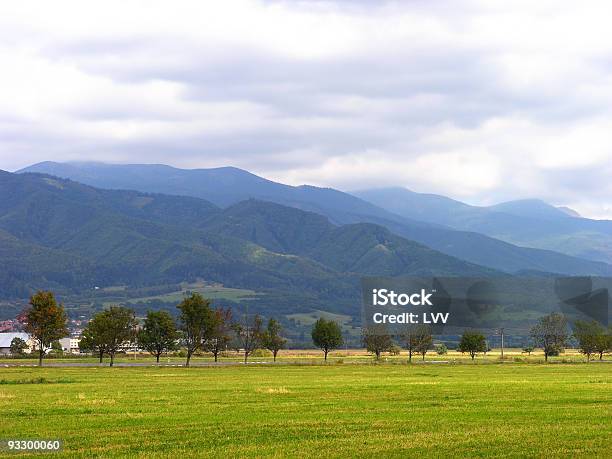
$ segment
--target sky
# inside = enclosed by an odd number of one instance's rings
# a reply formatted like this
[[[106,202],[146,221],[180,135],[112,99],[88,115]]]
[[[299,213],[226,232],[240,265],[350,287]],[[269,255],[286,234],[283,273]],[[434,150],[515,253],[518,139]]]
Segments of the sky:
[[[612,4],[608,1],[417,1],[384,2],[364,1],[154,1],[107,0],[103,2],[24,0],[0,3],[0,169],[13,171],[40,161],[100,161],[118,163],[161,163],[186,168],[235,166],[287,184],[311,184],[349,190],[395,185],[418,191],[447,195],[476,205],[514,199],[537,198],[576,209],[586,217],[612,218]]]

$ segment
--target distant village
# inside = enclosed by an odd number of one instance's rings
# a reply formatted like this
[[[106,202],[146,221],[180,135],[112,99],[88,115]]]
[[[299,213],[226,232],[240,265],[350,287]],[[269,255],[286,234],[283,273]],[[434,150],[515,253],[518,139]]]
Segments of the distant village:
[[[26,343],[27,347],[21,351],[26,354],[30,354],[36,350],[35,343],[31,336],[23,331],[23,325],[19,318],[0,321],[0,355],[11,355],[11,344],[15,338],[21,339]],[[65,353],[80,354],[79,344],[83,328],[88,322],[83,319],[73,319],[68,321],[68,328],[70,332],[69,336],[58,340],[61,347],[61,351]]]

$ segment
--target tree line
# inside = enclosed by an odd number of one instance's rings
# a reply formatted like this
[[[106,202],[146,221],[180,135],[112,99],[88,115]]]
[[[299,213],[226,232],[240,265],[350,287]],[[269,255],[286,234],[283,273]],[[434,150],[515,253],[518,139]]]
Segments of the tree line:
[[[158,362],[163,354],[184,348],[186,357],[185,365],[189,366],[192,356],[200,351],[212,354],[216,363],[222,352],[233,346],[243,352],[245,364],[255,349],[269,349],[275,362],[278,354],[288,341],[282,336],[282,325],[272,317],[265,328],[261,316],[244,314],[239,320],[234,320],[231,308],[213,308],[210,301],[198,293],[193,293],[177,304],[178,322],[166,311],[148,311],[141,328],[132,309],[115,305],[94,315],[83,331],[79,347],[84,351],[96,354],[101,362],[108,355],[112,367],[116,354],[134,345],[149,352]],[[594,354],[602,360],[603,354],[612,350],[611,327],[605,328],[597,322],[575,322],[573,335],[569,333],[567,319],[558,312],[541,317],[530,333],[534,345],[543,349],[546,359],[563,351],[572,336],[576,339],[579,348],[589,361]],[[63,304],[58,304],[52,292],[40,290],[30,298],[30,306],[23,315],[25,331],[35,340],[40,366],[47,350],[58,340],[68,335],[67,318]],[[311,333],[313,344],[322,350],[326,361],[329,353],[343,345],[342,329],[337,322],[320,318],[314,323]],[[411,362],[414,354],[421,355],[424,361],[427,352],[433,349],[433,337],[429,326],[422,325],[411,328],[401,337]],[[361,342],[378,360],[383,352],[394,352],[396,346],[392,336],[364,329]],[[488,352],[486,337],[477,330],[465,330],[456,349],[463,353],[469,353],[473,360],[478,353]],[[11,345],[18,353],[25,348],[25,343],[17,337]],[[446,345],[437,345],[436,352],[441,355],[446,352]]]
[[[110,358],[110,366],[114,365],[115,355],[133,346],[146,350],[159,362],[161,355],[183,348],[186,352],[186,366],[189,366],[192,356],[199,351],[212,353],[216,363],[221,353],[229,348],[231,343],[242,350],[245,364],[254,350],[258,348],[269,349],[275,361],[278,353],[288,341],[282,336],[282,327],[276,319],[270,318],[264,328],[262,317],[245,314],[241,320],[234,321],[230,308],[213,308],[209,300],[198,293],[193,293],[178,304],[178,324],[168,311],[148,311],[141,328],[132,309],[120,306],[112,306],[94,315],[83,330],[79,347],[82,351],[94,353],[102,364],[105,355]],[[41,366],[46,351],[58,340],[68,335],[67,318],[63,305],[58,304],[52,292],[38,292],[30,298],[30,306],[24,315],[24,328],[35,340]]]
[[[530,353],[534,350],[534,346],[542,348],[546,362],[550,356],[557,356],[567,347],[572,337],[576,339],[578,348],[590,362],[592,355],[598,355],[601,361],[604,353],[612,352],[612,327],[605,328],[598,321],[576,321],[573,326],[573,333],[570,334],[567,320],[563,314],[554,312],[540,318],[530,330],[530,337],[534,345],[526,347],[524,351]],[[408,329],[406,334],[400,337],[409,353],[409,362],[414,354],[420,354],[424,360],[427,352],[434,349],[433,344],[433,338],[430,327],[422,324]],[[465,330],[460,339],[457,349],[460,352],[469,354],[473,360],[478,353],[485,353],[489,350],[485,335],[476,330]],[[380,334],[370,330],[364,330],[362,340],[367,350],[379,360],[382,352],[392,352],[395,344],[391,335]],[[446,353],[446,346],[441,345],[435,348],[438,354]]]

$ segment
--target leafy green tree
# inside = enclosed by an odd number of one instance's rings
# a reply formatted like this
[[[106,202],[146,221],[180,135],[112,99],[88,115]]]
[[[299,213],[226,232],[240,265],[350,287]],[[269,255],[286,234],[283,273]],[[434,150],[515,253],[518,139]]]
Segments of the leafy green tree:
[[[114,366],[114,358],[116,353],[121,350],[134,341],[137,323],[133,309],[118,306],[111,306],[110,308],[96,314],[88,324],[83,333],[82,343],[86,349],[97,350],[100,354],[100,362],[105,352],[110,358],[110,366]]]
[[[379,360],[382,352],[390,352],[392,348],[393,344],[391,336],[387,334],[380,334],[368,329],[364,329],[362,333],[362,340],[363,344],[368,352],[375,355],[376,360]]]
[[[447,346],[443,343],[440,344],[436,346],[435,345],[435,350],[438,355],[443,355],[447,354],[448,350]]]
[[[138,332],[137,337],[138,345],[156,357],[156,362],[159,363],[162,354],[176,349],[179,336],[174,319],[167,311],[159,310],[161,311],[148,311],[142,329]]]
[[[587,360],[590,360],[591,355],[598,353],[601,361],[603,355],[609,348],[610,337],[606,329],[596,321],[587,322],[583,321],[577,321],[574,325],[574,336],[578,342],[579,347],[581,352],[587,356]]]
[[[534,351],[534,347],[532,346],[527,346],[522,349],[523,352],[528,354],[530,357],[530,354]]]
[[[110,366],[113,366],[115,354],[135,340],[135,334],[138,323],[135,317],[134,311],[128,308],[117,306],[112,306],[108,309],[109,321],[108,319],[109,329],[106,351],[110,358]]]
[[[544,350],[546,362],[549,356],[558,355],[565,348],[569,335],[567,331],[567,322],[564,316],[556,311],[551,314],[541,317],[536,325],[531,329],[530,333],[534,343]]]
[[[343,339],[340,326],[335,322],[331,320],[328,321],[323,318],[319,318],[314,325],[311,334],[313,342],[316,346],[323,350],[325,362],[329,352],[343,345]]]
[[[466,330],[461,337],[459,345],[458,350],[463,353],[468,351],[473,361],[477,353],[487,351],[487,345],[485,336],[480,333],[476,331],[470,330]]]
[[[242,323],[235,323],[233,327],[237,340],[244,353],[244,363],[246,364],[249,356],[262,342],[262,321],[261,317],[257,315],[250,317],[247,312],[244,316]]]
[[[431,332],[431,328],[428,326],[424,326],[421,336],[419,341],[415,347],[416,352],[420,353],[422,355],[422,359],[424,362],[427,351],[431,349],[433,344],[433,338]]]
[[[280,323],[273,318],[270,318],[268,322],[266,330],[262,333],[262,345],[267,349],[272,352],[273,356],[273,360],[276,361],[277,355],[280,349],[284,347],[287,341],[286,339],[281,336],[282,327],[281,327]]]
[[[103,363],[103,358],[106,351],[107,343],[107,339],[106,335],[108,328],[106,324],[107,316],[99,312],[98,314],[94,315],[83,330],[79,344],[79,350],[85,352],[90,352],[98,354],[99,359],[99,363]]]
[[[431,347],[433,340],[430,327],[423,325],[418,325],[416,326],[410,327],[404,337],[405,346],[409,352],[409,362],[411,362],[413,353],[421,353],[424,359],[426,352]]]
[[[51,349],[55,355],[63,355],[63,349],[61,344],[59,340],[55,340],[51,345]]]
[[[177,306],[180,312],[179,318],[180,320],[180,328],[183,333],[183,341],[187,351],[186,362],[188,368],[192,356],[210,336],[213,324],[213,313],[210,306],[210,301],[204,298],[201,294],[194,292]]]
[[[11,340],[10,347],[10,353],[13,355],[22,355],[24,352],[28,347],[27,343],[22,338],[16,337]]]
[[[392,344],[388,352],[393,356],[399,356],[401,353],[402,348],[399,346],[395,344]]]
[[[225,350],[226,350],[232,338],[232,312],[230,308],[217,308],[213,310],[212,319],[212,324],[209,336],[204,340],[202,347],[204,351],[212,353],[214,357],[214,361],[217,362],[219,354]]]
[[[67,317],[63,305],[57,303],[53,293],[49,291],[39,291],[31,297],[29,302],[30,308],[26,310],[24,327],[26,332],[34,338],[39,354],[39,366],[42,366],[45,351],[50,347],[53,342],[68,335],[67,322]]]

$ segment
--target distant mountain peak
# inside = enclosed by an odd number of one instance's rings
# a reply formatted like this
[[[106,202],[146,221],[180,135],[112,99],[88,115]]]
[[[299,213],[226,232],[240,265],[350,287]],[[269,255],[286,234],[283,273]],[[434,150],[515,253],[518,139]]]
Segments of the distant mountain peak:
[[[563,212],[572,217],[581,218],[583,217],[578,213],[578,212],[573,209],[566,206],[559,206],[556,208],[560,210]]]
[[[568,214],[554,206],[540,199],[521,199],[501,203],[490,207],[490,209],[497,211],[525,217],[544,219],[548,219],[552,218],[556,219],[561,218],[567,218]]]

